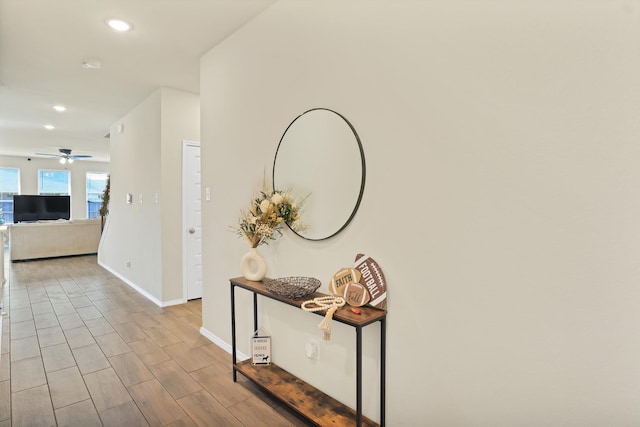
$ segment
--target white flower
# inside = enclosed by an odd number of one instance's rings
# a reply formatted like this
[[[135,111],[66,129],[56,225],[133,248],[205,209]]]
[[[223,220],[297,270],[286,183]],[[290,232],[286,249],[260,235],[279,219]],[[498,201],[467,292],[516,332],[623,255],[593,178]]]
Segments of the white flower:
[[[278,205],[283,202],[284,198],[283,197],[280,193],[274,193],[271,198],[271,202],[275,205]]]
[[[269,208],[271,204],[272,203],[268,200],[263,200],[260,204],[260,208],[263,213],[268,211]]]

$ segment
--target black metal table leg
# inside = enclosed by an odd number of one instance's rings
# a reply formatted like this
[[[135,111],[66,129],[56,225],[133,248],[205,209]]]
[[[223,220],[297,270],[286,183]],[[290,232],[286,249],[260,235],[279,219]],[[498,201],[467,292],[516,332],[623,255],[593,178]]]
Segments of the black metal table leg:
[[[380,386],[380,427],[385,427],[386,400],[385,402],[386,378],[386,322],[385,318],[380,320],[381,337],[380,340],[381,351]]]
[[[356,327],[357,342],[356,343],[356,358],[357,356],[356,365],[356,427],[362,427],[362,327]]]
[[[253,293],[253,305],[254,333],[258,331],[257,311],[257,297],[258,297],[256,293]]]
[[[232,353],[233,375],[233,380],[235,383],[237,379],[236,364],[236,335],[235,312],[235,287],[232,282],[231,289],[231,316],[232,338]]]

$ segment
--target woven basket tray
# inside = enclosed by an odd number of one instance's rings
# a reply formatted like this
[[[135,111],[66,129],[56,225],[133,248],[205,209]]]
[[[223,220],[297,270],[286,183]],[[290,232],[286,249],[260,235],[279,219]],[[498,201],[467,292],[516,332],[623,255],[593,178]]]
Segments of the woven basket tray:
[[[272,279],[265,282],[265,288],[270,292],[276,295],[293,299],[300,298],[313,294],[320,286],[321,282],[317,279],[309,277],[284,277],[282,278]]]

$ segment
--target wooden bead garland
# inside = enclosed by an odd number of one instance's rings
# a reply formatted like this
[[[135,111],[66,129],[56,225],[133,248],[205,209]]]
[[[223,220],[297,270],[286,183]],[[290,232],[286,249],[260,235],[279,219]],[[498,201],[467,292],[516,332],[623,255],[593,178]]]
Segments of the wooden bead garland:
[[[337,309],[345,305],[345,298],[338,296],[326,296],[322,297],[319,297],[303,302],[301,306],[302,309],[307,312],[314,312],[326,310],[328,311],[319,326],[323,333],[323,337],[326,341],[330,340],[331,334],[331,322],[333,315]],[[314,303],[317,307],[309,307],[307,306]]]

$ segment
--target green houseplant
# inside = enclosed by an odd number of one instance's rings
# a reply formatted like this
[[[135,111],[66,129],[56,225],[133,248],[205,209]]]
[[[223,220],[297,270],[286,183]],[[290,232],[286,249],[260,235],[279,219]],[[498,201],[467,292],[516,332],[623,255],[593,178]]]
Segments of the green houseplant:
[[[105,188],[102,195],[101,200],[102,198],[102,203],[100,208],[99,213],[101,217],[101,231],[104,229],[105,219],[109,212],[110,190],[110,174],[107,177]]]

